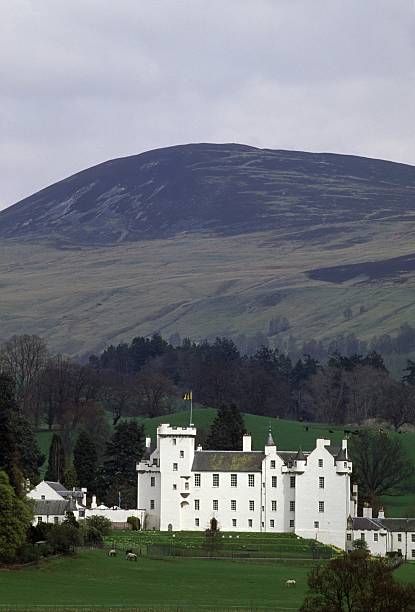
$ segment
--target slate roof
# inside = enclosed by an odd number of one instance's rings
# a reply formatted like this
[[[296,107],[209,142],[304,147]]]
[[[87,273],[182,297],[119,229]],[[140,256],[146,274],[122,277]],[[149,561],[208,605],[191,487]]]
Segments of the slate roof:
[[[379,531],[382,527],[376,523],[375,520],[365,517],[352,517],[353,530],[365,531],[368,530],[370,531],[373,530]]]
[[[335,458],[337,462],[338,461],[348,461],[345,449],[341,448],[340,449],[338,453]]]
[[[58,515],[63,516],[67,511],[71,510],[71,505],[69,501],[63,500],[35,500],[34,505],[34,515]]]
[[[406,531],[411,532],[415,532],[415,518],[385,518],[379,519],[380,518],[376,519],[376,522],[389,531],[398,532],[404,532]]]
[[[59,482],[49,481],[45,481],[54,491],[60,494],[67,492],[70,492]]]
[[[263,452],[257,451],[246,452],[240,451],[197,451],[194,456],[192,468],[192,472],[261,472],[262,468],[262,462],[265,456]]]
[[[268,436],[266,441],[265,446],[275,446],[275,443],[273,439],[271,428],[269,430]]]
[[[384,529],[393,532],[415,532],[415,518],[377,518],[353,517],[353,529],[362,531],[369,530],[377,530]]]

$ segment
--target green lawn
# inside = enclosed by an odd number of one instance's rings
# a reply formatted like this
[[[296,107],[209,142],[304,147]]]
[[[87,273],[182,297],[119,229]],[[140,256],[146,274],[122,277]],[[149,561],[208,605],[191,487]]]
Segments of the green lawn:
[[[149,554],[156,557],[159,549],[166,555],[173,554],[185,556],[203,557],[208,556],[242,556],[259,558],[310,559],[317,556],[328,558],[336,554],[333,548],[328,547],[313,540],[298,538],[295,534],[285,533],[268,534],[258,533],[232,533],[220,532],[214,544],[207,541],[204,532],[177,532],[173,533],[156,531],[123,531],[115,530],[104,539],[108,546],[123,551],[130,549],[140,554],[147,554],[147,547],[153,547]]]
[[[63,558],[43,563],[37,568],[30,568],[19,571],[0,571],[0,606],[9,609],[37,607],[62,607],[149,608],[204,610],[245,609],[297,610],[303,601],[310,563],[294,563],[271,562],[267,563],[184,559],[155,560],[139,559],[136,563],[127,561],[121,556],[114,558],[107,557],[103,551],[89,551],[72,558]],[[287,588],[284,582],[288,579],[296,579],[296,588]]]

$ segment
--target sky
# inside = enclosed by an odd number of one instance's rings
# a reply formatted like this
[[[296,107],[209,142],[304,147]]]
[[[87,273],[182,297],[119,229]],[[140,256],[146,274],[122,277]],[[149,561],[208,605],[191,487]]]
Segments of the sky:
[[[108,159],[139,153],[150,149],[189,142],[236,142],[267,148],[348,153],[415,164],[415,3],[411,0],[0,0],[0,210],[64,177]]]

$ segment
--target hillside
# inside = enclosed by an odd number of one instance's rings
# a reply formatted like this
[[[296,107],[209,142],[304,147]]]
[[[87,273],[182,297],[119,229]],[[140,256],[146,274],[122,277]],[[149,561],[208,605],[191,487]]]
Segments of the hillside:
[[[200,144],[173,147],[106,162],[52,185],[0,213],[0,339],[23,331],[45,336],[53,349],[80,356],[102,349],[105,345],[160,331],[166,337],[174,333],[199,339],[217,335],[268,334],[270,319],[288,318],[288,328],[269,337],[270,342],[285,345],[290,335],[305,341],[311,338],[327,341],[339,334],[354,334],[367,340],[385,333],[396,334],[401,323],[415,321],[415,168],[407,165],[342,155],[263,150],[241,145]],[[344,317],[345,308],[353,312],[351,317]]]

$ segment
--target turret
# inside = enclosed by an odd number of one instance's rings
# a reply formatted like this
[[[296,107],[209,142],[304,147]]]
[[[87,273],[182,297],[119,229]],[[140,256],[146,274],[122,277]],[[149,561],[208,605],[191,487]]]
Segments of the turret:
[[[304,472],[306,465],[306,461],[307,463],[306,457],[303,452],[301,448],[300,448],[297,453],[294,460],[294,470],[298,472]]]
[[[340,474],[345,474],[349,473],[349,462],[347,456],[347,452],[346,448],[342,447],[337,454],[335,458],[336,471]]]
[[[265,445],[265,455],[272,455],[276,453],[276,445],[273,439],[271,428],[270,426],[267,439]]]

